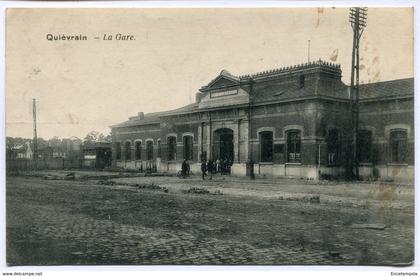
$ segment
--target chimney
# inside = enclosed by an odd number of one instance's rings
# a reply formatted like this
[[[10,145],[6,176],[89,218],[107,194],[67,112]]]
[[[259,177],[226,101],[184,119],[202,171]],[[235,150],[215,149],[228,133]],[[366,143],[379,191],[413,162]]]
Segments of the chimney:
[[[139,119],[143,119],[144,117],[144,112],[138,112],[138,115]]]
[[[196,98],[196,103],[199,103],[201,100],[202,99],[204,98],[205,94],[200,92],[197,92],[196,95],[195,100]]]

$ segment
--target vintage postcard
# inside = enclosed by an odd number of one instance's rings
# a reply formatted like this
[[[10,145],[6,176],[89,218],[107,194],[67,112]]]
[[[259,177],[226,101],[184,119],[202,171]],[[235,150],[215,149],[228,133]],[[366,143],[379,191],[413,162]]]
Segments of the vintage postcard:
[[[6,257],[8,266],[35,265],[388,265],[412,265],[414,261],[414,104],[413,8],[348,8],[268,8],[54,8],[9,8],[6,13]]]

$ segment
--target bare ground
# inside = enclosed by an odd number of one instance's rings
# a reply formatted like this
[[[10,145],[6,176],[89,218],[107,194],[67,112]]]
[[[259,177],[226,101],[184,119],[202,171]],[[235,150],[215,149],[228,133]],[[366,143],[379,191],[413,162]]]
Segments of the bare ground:
[[[325,182],[318,184],[301,180],[250,180],[220,176],[211,181],[203,181],[198,178],[182,179],[171,177],[144,177],[116,178],[114,185],[100,185],[97,180],[78,181],[49,180],[33,177],[7,177],[7,264],[12,265],[95,264],[367,264],[376,265],[409,264],[414,260],[414,191],[412,186],[390,185],[378,183],[346,183]],[[185,192],[194,187],[210,193]],[[319,202],[306,200],[312,197],[319,197]],[[168,190],[150,188],[152,184]]]

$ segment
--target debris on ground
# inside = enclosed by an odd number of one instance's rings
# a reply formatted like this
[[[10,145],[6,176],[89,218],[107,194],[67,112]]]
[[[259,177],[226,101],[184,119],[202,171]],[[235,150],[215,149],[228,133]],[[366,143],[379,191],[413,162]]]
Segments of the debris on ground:
[[[187,190],[184,190],[181,192],[186,193],[202,194],[219,195],[223,195],[223,194],[219,189],[214,191],[210,191],[204,188],[194,187],[191,188]]]
[[[320,196],[312,196],[294,197],[285,197],[281,196],[280,195],[279,200],[297,201],[298,201],[314,203],[320,203]]]
[[[161,190],[166,193],[168,193],[168,189],[166,187],[157,185],[153,183],[151,184],[141,184],[143,185],[138,184],[134,185],[139,189],[146,189],[157,190]]]
[[[352,223],[351,228],[356,229],[367,229],[380,230],[384,230],[386,227],[386,225],[382,224],[353,224]]]
[[[102,179],[98,181],[98,184],[101,185],[111,185],[111,186],[116,184],[116,182],[108,179]]]
[[[223,195],[223,194],[220,190],[216,190],[210,193],[213,195]]]
[[[207,189],[195,187],[193,187],[185,191],[187,193],[204,194],[208,194],[211,192],[207,190]]]
[[[307,201],[311,203],[320,203],[320,196],[313,196],[311,197],[304,197],[304,201]]]
[[[55,175],[48,174],[44,176],[43,179],[48,180],[62,180],[62,178],[56,175]]]
[[[65,175],[63,179],[66,180],[75,180],[76,176],[75,178],[75,174],[76,173],[72,172]]]

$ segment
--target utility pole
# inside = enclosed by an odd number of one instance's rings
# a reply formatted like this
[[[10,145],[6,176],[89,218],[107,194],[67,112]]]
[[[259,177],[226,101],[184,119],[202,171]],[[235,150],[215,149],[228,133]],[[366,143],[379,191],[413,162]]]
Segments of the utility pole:
[[[36,100],[34,97],[33,102],[33,132],[34,136],[33,140],[34,147],[34,151],[33,155],[34,159],[34,169],[37,170],[38,151],[37,138],[37,132],[36,115]]]
[[[255,80],[251,77],[249,79],[249,86],[250,86],[249,90],[248,111],[248,154],[246,163],[247,169],[247,174],[250,178],[251,179],[255,179],[254,166],[254,162],[252,159],[251,145],[252,127],[252,112],[253,92]]]
[[[352,63],[351,77],[350,104],[352,122],[352,174],[357,180],[359,177],[359,169],[358,148],[358,144],[357,140],[359,129],[359,61],[360,63],[359,57],[360,39],[362,35],[363,31],[366,26],[367,16],[367,8],[353,7],[355,8],[350,8],[349,20],[351,24],[353,31]],[[356,77],[356,83],[354,82]]]
[[[312,41],[308,40],[308,64],[310,61],[310,42]]]

